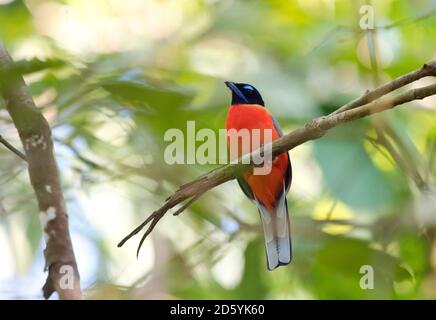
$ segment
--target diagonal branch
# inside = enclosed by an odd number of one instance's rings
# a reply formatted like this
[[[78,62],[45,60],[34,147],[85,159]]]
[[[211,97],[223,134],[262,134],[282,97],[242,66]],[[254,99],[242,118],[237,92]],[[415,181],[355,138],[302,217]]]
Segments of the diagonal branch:
[[[27,158],[26,157],[21,151],[17,149],[5,139],[0,135],[0,143],[2,144],[8,149],[19,157],[23,160],[27,162]]]
[[[334,111],[332,114],[337,114],[342,112],[346,110],[352,109],[356,107],[367,103],[383,96],[404,86],[427,76],[436,76],[435,65],[435,60],[430,63],[425,65],[421,68],[413,71],[407,74],[401,76],[383,85],[378,87],[374,90],[368,91],[360,97],[348,103]]]
[[[6,108],[10,115],[18,132],[25,151],[25,157],[28,163],[28,169],[30,180],[36,195],[40,212],[40,218],[46,241],[46,248],[44,252],[48,276],[43,289],[44,297],[48,299],[55,290],[59,295],[60,299],[81,299],[80,279],[69,233],[67,213],[63,196],[56,162],[53,152],[53,143],[50,126],[44,117],[35,105],[21,75],[1,71],[13,69],[13,62],[6,49],[0,41],[0,93],[5,101]]]
[[[436,84],[403,92],[387,98],[378,99],[387,94],[414,81],[427,76],[436,76],[436,61],[432,61],[421,68],[368,92],[359,98],[343,106],[328,116],[316,118],[305,125],[276,140],[271,144],[271,148],[263,147],[254,151],[250,155],[250,159],[258,158],[267,150],[271,150],[272,158],[308,141],[320,138],[330,129],[342,124],[363,118],[370,115],[394,108],[399,105],[415,100],[422,99],[436,94]],[[179,214],[206,191],[235,178],[241,173],[254,165],[254,163],[248,164],[237,163],[225,165],[213,170],[182,186],[167,198],[163,206],[152,213],[148,218],[121,241],[118,245],[119,248],[128,240],[149,225],[139,244],[137,252],[138,253],[145,239],[152,231],[161,218],[171,209],[187,201],[176,213]]]

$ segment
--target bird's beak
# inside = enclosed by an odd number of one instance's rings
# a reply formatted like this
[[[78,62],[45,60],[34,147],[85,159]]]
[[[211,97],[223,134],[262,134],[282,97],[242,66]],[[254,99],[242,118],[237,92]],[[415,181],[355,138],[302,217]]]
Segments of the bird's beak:
[[[248,101],[241,91],[238,88],[234,82],[226,81],[225,82],[226,86],[235,94],[243,100],[248,103]]]

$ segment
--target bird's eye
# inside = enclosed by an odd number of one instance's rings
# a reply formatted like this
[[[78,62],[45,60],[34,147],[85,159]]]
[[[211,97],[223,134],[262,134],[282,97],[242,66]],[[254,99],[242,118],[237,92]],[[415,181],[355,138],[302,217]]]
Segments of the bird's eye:
[[[251,86],[247,85],[243,87],[244,91],[250,93],[252,93],[254,90],[255,89]]]

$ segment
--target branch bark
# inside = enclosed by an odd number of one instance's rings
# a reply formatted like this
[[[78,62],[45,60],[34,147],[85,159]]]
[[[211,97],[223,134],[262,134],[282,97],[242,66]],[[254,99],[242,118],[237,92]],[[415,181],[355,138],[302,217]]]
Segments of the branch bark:
[[[378,99],[397,89],[426,76],[436,76],[436,61],[432,61],[419,69],[398,78],[371,91],[367,91],[364,95],[343,106],[327,116],[314,119],[302,127],[295,130],[275,141],[271,144],[272,158],[308,141],[320,138],[330,129],[336,126],[387,110],[411,101],[425,98],[436,94],[436,84],[403,92],[387,98]],[[162,207],[156,210],[118,244],[118,248],[148,225],[148,226],[138,245],[137,254],[146,238],[152,231],[161,218],[171,209],[179,205],[182,205],[173,215],[178,215],[208,190],[235,178],[254,164],[241,164],[241,157],[237,164],[228,164],[213,170],[182,186],[166,199]],[[250,155],[251,160],[269,148],[263,147],[254,151]]]
[[[21,75],[1,72],[4,70],[9,70],[13,68],[13,62],[5,47],[0,40],[0,91],[5,101],[6,108],[10,115],[18,132],[25,151],[25,160],[27,158],[30,180],[36,196],[40,212],[40,218],[46,242],[45,257],[45,270],[48,270],[48,276],[43,288],[44,297],[48,299],[55,290],[61,299],[81,299],[80,279],[68,228],[68,218],[62,191],[56,162],[53,152],[53,143],[49,124],[35,105]]]

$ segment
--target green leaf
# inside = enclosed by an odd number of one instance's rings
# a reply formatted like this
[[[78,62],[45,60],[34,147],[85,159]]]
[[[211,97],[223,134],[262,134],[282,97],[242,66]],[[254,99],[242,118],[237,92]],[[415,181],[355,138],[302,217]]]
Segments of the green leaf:
[[[15,1],[11,3],[6,5],[0,5],[0,37],[7,43],[23,38],[31,34],[33,30],[32,24],[31,15],[23,1]]]
[[[320,140],[315,141],[314,148],[316,158],[322,170],[326,182],[331,193],[336,197],[347,204],[355,208],[373,210],[391,204],[395,199],[395,193],[397,190],[387,175],[380,171],[373,163],[371,159],[365,150],[362,142],[364,132],[364,128],[355,123],[335,129]]]
[[[7,68],[0,69],[0,73],[7,76],[25,75],[39,71],[51,68],[56,68],[65,65],[65,61],[58,59],[53,59],[41,60],[36,58],[29,60],[21,60],[14,63],[11,67]]]
[[[379,250],[372,249],[367,242],[355,239],[343,238],[332,238],[315,254],[315,261],[311,269],[310,276],[308,274],[306,284],[320,299],[354,299],[381,298],[386,299],[393,298],[395,294],[394,287],[394,281],[410,280],[411,276],[405,269],[401,267],[401,261]],[[372,269],[373,281],[373,288],[366,288],[361,286],[362,277],[368,273],[361,267],[368,267]]]
[[[110,80],[105,82],[101,85],[105,90],[112,94],[115,98],[120,100],[121,102],[133,107],[146,107],[153,109],[165,110],[171,112],[171,108],[178,108],[187,105],[190,101],[193,95],[177,88],[158,88],[144,82],[127,80]]]

